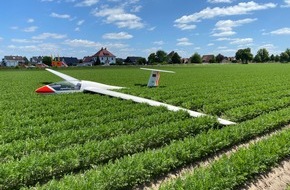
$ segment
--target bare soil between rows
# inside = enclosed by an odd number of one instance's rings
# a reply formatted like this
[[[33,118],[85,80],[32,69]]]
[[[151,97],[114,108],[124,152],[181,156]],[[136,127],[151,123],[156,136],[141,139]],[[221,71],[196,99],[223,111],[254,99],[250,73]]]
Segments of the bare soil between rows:
[[[250,145],[258,142],[264,139],[266,139],[278,133],[284,131],[282,130],[290,129],[290,125],[287,125],[271,132],[265,134],[257,137],[247,142],[236,145],[229,148],[225,150],[219,152],[200,161],[195,162],[181,168],[177,168],[177,169],[165,175],[159,177],[149,183],[142,184],[134,188],[136,190],[157,190],[162,184],[175,179],[182,176],[187,173],[192,173],[197,168],[201,167],[205,167],[209,165],[213,162],[220,159],[224,155],[229,156],[234,153],[241,148],[246,148]],[[274,168],[266,174],[262,174],[258,176],[244,185],[239,188],[241,190],[285,190],[290,183],[290,157],[281,163],[279,167]]]
[[[256,178],[250,181],[243,187],[239,190],[286,190],[290,183],[290,157],[287,157],[289,158],[283,160],[278,166],[273,168],[268,172],[256,177]]]

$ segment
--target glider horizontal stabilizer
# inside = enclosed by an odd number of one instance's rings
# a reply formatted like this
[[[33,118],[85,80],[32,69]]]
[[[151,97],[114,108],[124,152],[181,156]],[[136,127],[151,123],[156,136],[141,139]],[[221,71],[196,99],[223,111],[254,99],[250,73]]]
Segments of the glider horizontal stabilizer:
[[[176,73],[173,71],[163,70],[157,69],[143,68],[139,68],[143,70],[154,71],[161,72],[172,73]]]

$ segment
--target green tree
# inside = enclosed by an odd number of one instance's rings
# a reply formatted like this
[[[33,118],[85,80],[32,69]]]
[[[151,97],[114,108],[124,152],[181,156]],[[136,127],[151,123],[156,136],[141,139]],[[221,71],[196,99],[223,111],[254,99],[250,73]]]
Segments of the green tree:
[[[28,61],[27,57],[22,58],[24,59],[25,63],[25,65],[28,65],[29,63],[29,59]]]
[[[221,63],[224,59],[226,57],[222,56],[224,55],[218,54],[215,59],[216,59],[217,64],[218,63]]]
[[[148,57],[148,63],[151,64],[155,63],[156,61],[156,54],[155,53],[151,53]]]
[[[202,59],[200,55],[201,54],[198,54],[197,52],[193,54],[190,58],[190,62],[193,63],[202,63]]]
[[[171,61],[173,62],[171,63],[176,63],[180,64],[181,62],[181,58],[177,52],[175,52],[172,56]]]
[[[93,64],[93,65],[97,66],[95,65],[101,65],[101,61],[100,61],[99,57],[96,57],[96,58]]]
[[[273,62],[275,62],[275,57],[273,53],[270,57],[270,61]]]
[[[289,56],[286,52],[282,52],[280,55],[280,62],[284,63],[289,61]]]
[[[52,58],[49,56],[44,56],[42,59],[42,63],[48,65],[48,66],[52,66]]]
[[[146,59],[144,58],[140,58],[137,60],[137,64],[140,65],[145,65],[146,63]]]
[[[289,58],[288,57],[288,62],[290,62],[290,49],[288,47],[285,52],[286,53],[288,54]]]
[[[261,56],[257,54],[254,58],[254,61],[258,63],[261,63],[262,61],[262,60]]]
[[[263,48],[259,50],[258,51],[256,57],[255,55],[255,60],[256,62],[260,62],[264,63],[268,61],[269,61],[269,51],[268,53],[267,49]]]
[[[168,61],[167,58],[167,53],[166,52],[162,50],[158,50],[156,53],[156,61],[159,63],[166,63]]]
[[[249,64],[247,63],[253,59],[253,54],[251,53],[251,49],[249,48],[245,48],[247,49],[240,49],[237,51],[235,56],[237,60],[241,60],[242,62],[242,64]]]
[[[281,56],[277,55],[275,57],[275,62],[279,62],[280,61],[280,57]]]

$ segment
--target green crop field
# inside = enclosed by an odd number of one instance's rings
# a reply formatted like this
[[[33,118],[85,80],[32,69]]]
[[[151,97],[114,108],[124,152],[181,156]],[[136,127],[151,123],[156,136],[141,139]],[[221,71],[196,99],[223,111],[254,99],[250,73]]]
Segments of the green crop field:
[[[216,65],[178,65],[155,66],[154,68],[176,71],[176,74],[161,73],[160,86],[156,88],[147,88],[146,85],[150,72],[134,67],[59,68],[59,71],[79,79],[101,82],[106,84],[127,87],[119,91],[163,102],[208,114],[208,117],[192,118],[185,112],[172,112],[163,107],[155,107],[91,93],[78,93],[55,95],[37,95],[34,90],[45,84],[63,80],[44,70],[31,70],[3,69],[0,73],[0,189],[122,189],[141,188],[173,171],[201,161],[227,149],[282,128],[290,124],[290,65],[284,64]],[[236,189],[254,177],[268,170],[285,158],[290,156],[290,129],[285,129],[267,138],[211,163],[205,167],[199,167],[194,171],[186,173],[182,176],[162,183],[160,189]],[[237,123],[236,125],[222,126],[216,121],[217,116]]]

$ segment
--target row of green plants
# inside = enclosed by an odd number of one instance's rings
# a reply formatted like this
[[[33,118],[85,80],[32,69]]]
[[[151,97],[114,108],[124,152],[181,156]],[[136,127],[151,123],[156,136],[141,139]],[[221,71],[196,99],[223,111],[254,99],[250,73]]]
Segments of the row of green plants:
[[[16,139],[10,143],[0,144],[0,163],[9,162],[14,160],[18,160],[25,156],[29,156],[33,152],[51,152],[68,147],[74,145],[81,145],[89,141],[99,141],[104,140],[118,136],[124,134],[131,134],[139,130],[157,126],[161,125],[164,123],[169,123],[173,122],[177,123],[183,120],[187,120],[191,117],[185,112],[171,112],[163,110],[160,114],[161,109],[160,107],[159,112],[149,115],[145,118],[136,118],[128,119],[124,121],[119,121],[88,127],[85,122],[83,123],[77,123],[83,125],[70,129],[64,129],[48,136],[41,136],[38,138],[27,138],[23,140]],[[60,122],[58,125],[53,125],[55,128],[55,130],[65,128]],[[81,118],[87,120],[90,118]],[[144,112],[141,114],[149,114]]]
[[[0,183],[4,189],[18,188],[24,185],[32,185],[40,181],[49,179],[55,176],[60,176],[78,170],[90,168],[91,165],[96,165],[120,158],[126,155],[131,155],[135,153],[144,151],[148,149],[153,149],[167,144],[174,140],[182,139],[189,136],[193,136],[216,126],[217,124],[215,118],[209,118],[204,117],[192,119],[190,118],[181,121],[163,124],[151,128],[141,129],[132,134],[126,134],[100,141],[94,140],[87,141],[83,144],[78,144],[52,152],[36,151],[27,156],[22,157],[20,160],[12,160],[8,162],[0,164],[1,169],[0,174]]]
[[[160,190],[181,189],[198,189],[202,190],[207,189],[235,189],[241,186],[254,177],[266,172],[270,169],[278,164],[282,160],[290,156],[290,130],[288,129],[274,136],[251,145],[247,148],[243,148],[229,156],[224,156],[220,159],[212,163],[208,166],[195,169],[193,172],[189,172],[181,176],[162,185]]]
[[[286,97],[280,98],[276,97],[278,98],[273,98],[269,100],[256,102],[252,105],[247,105],[238,107],[225,111],[223,117],[226,118],[230,118],[232,121],[239,122],[251,119],[260,115],[267,112],[280,109],[286,107],[290,106],[290,97]]]
[[[121,158],[113,162],[110,162],[105,165],[96,167],[82,174],[76,175],[69,175],[65,176],[60,180],[52,180],[43,186],[38,185],[32,189],[129,189],[139,184],[145,183],[161,175],[163,175],[175,169],[183,166],[187,164],[199,161],[220,151],[269,132],[280,128],[290,122],[290,108],[286,108],[278,111],[272,112],[235,126],[229,126],[216,130],[209,130],[208,132],[199,134],[194,137],[190,137],[180,140],[171,142],[168,146],[158,149],[149,150]]]
[[[124,102],[103,97],[103,98],[98,100],[97,103],[100,101],[104,102],[108,102],[107,105],[103,103],[95,107],[93,103],[89,106],[75,105],[71,105],[71,107],[77,106],[81,107],[84,111],[70,111],[66,109],[70,106],[52,108],[47,112],[44,108],[42,112],[34,111],[24,115],[18,114],[9,124],[5,124],[5,127],[0,128],[1,135],[0,136],[0,142],[7,143],[17,140],[25,140],[33,137],[33,139],[47,136],[50,134],[67,130],[76,130],[84,128],[93,127],[100,125],[108,124],[108,125],[116,123],[118,121],[122,121],[126,122],[133,119],[140,119],[140,122],[145,115],[158,115],[162,112],[166,113],[170,112],[162,108],[153,108],[147,105],[137,104],[129,102]],[[131,109],[138,108],[133,112]],[[10,122],[7,118],[5,122]],[[94,99],[89,98],[92,102]],[[135,117],[132,117],[133,113]],[[155,122],[158,122],[157,118]],[[76,100],[72,97],[73,100]]]

